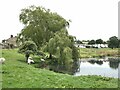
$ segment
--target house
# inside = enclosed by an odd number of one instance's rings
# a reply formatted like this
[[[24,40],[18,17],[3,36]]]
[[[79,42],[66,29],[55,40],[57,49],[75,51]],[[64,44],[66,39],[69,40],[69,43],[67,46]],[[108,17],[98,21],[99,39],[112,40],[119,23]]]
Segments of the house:
[[[17,42],[17,37],[15,36],[14,38],[13,35],[11,35],[10,38],[3,40],[2,41],[2,45],[1,45],[3,49],[5,48],[9,49],[10,48],[14,48],[18,46],[16,40]]]

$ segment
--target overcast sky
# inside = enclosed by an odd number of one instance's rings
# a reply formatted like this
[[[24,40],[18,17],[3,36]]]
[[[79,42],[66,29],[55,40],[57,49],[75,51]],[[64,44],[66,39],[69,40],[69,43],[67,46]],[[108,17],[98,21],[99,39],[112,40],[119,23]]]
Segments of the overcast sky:
[[[67,20],[71,19],[69,20],[73,21],[70,23],[69,34],[70,34],[77,37],[77,39],[84,40],[98,39],[101,38],[104,40],[108,40],[110,36],[118,36],[118,1],[120,0],[1,0],[0,3],[0,23],[1,27],[0,34],[0,41],[4,39],[6,39],[10,37],[10,35],[17,35],[17,33],[21,33],[20,32],[23,27],[23,26],[19,21],[19,15],[22,9],[32,5],[38,6],[42,6],[46,8],[46,9],[50,9],[52,12],[56,12]]]

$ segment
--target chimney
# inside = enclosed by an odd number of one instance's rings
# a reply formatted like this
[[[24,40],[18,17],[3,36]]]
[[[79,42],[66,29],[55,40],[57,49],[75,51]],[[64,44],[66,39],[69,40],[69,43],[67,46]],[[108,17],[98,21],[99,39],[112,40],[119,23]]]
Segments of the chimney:
[[[10,38],[13,38],[13,35],[11,35]]]

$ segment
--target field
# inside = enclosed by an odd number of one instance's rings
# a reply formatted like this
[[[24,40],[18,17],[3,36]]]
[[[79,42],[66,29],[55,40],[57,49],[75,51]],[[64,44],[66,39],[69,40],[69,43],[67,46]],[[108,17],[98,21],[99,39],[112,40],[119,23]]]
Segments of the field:
[[[95,57],[110,56],[117,56],[118,54],[118,49],[116,48],[117,49],[105,48],[98,48],[100,49],[92,48],[79,48],[80,58],[84,58]]]
[[[27,65],[29,64],[25,63],[25,59],[24,55],[17,53],[17,49],[11,50],[12,49],[8,50],[2,50],[2,57],[5,57],[6,59],[5,63],[2,66],[2,81],[3,79],[2,86],[4,88],[117,88],[118,86],[118,79],[104,77],[98,76],[74,76],[66,74],[54,73],[56,72],[50,71],[45,69],[35,68],[35,65]],[[36,62],[39,62],[39,59],[35,56],[34,55],[34,59],[36,59]]]

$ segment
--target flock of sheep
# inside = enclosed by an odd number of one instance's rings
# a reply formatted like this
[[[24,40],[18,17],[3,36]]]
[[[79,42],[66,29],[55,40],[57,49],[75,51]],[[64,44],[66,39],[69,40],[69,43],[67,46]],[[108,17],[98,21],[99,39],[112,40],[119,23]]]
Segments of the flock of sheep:
[[[35,63],[33,59],[31,58],[33,57],[28,57],[27,63],[30,64]],[[1,57],[3,58],[0,58],[0,64],[3,64],[5,62],[5,58]],[[43,59],[41,59],[41,61],[46,61]]]
[[[29,64],[34,63],[35,63],[33,59],[31,58],[33,57],[28,57],[27,63]],[[42,59],[40,60],[44,62],[46,60]]]

